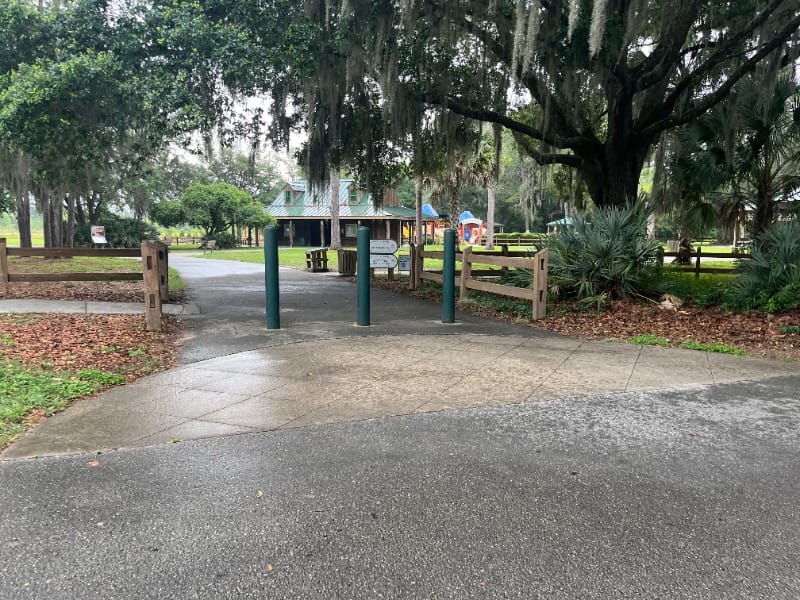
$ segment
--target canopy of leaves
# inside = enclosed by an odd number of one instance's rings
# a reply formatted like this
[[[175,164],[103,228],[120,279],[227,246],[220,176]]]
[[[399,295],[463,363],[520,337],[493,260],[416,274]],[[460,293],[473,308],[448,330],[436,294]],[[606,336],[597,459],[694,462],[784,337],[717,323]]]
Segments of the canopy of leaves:
[[[309,0],[295,5],[275,0],[224,15],[240,25],[243,33],[269,60],[254,78],[250,62],[241,76],[250,85],[272,90],[278,137],[284,137],[305,113],[310,133],[308,156],[311,178],[326,176],[326,163],[337,164],[360,156],[365,178],[381,177],[386,160],[416,156],[426,148],[426,132],[434,132],[447,151],[456,146],[461,119],[495,122],[514,132],[524,150],[542,164],[561,163],[580,170],[596,205],[622,205],[636,199],[638,179],[647,153],[662,131],[690,122],[727,97],[736,83],[762,60],[777,54],[790,62],[796,55],[800,14],[794,3],[780,0],[729,2],[638,0],[500,0],[489,2],[482,0]],[[425,165],[415,162],[417,173]]]
[[[256,227],[263,227],[272,222],[270,218],[264,211],[262,206],[247,192],[222,181],[209,184],[195,183],[187,188],[181,198],[180,203],[186,220],[190,225],[204,229],[206,237],[210,237],[223,232],[238,224]],[[170,206],[168,215],[172,213],[173,207]]]

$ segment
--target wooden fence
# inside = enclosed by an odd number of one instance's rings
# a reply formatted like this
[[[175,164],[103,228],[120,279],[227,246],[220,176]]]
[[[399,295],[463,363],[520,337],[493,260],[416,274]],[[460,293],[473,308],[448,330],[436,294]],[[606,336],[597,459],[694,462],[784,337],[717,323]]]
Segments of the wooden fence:
[[[732,275],[736,273],[735,269],[719,267],[701,267],[701,259],[711,260],[722,259],[727,259],[746,260],[751,258],[749,254],[740,252],[736,253],[702,253],[702,247],[699,247],[688,255],[689,264],[683,265],[673,264],[677,269],[694,273],[697,278],[702,273],[728,274]],[[661,252],[659,260],[660,264],[664,265],[664,258],[678,257],[683,255],[678,252]]]
[[[0,238],[0,282],[5,298],[9,296],[11,283],[34,282],[92,281],[144,281],[145,313],[148,330],[161,330],[161,305],[168,300],[168,247],[161,242],[151,241],[142,242],[141,248],[28,248],[8,247],[5,238]],[[96,257],[141,257],[142,270],[125,272],[73,272],[51,273],[26,273],[10,272],[8,256],[28,257],[37,256],[48,258],[67,258],[79,256]]]
[[[465,300],[469,289],[491,293],[504,296],[530,300],[532,304],[531,321],[543,318],[546,312],[548,257],[548,250],[543,250],[533,254],[527,251],[510,251],[505,246],[500,253],[482,250],[475,250],[470,246],[466,246],[463,251],[456,253],[456,262],[461,264],[461,269],[456,269],[456,283],[460,288],[460,300]],[[410,289],[417,289],[423,281],[443,282],[442,271],[425,271],[424,262],[426,258],[443,259],[444,251],[427,251],[423,245],[411,245],[411,270],[409,282]],[[501,275],[502,271],[511,268],[523,269],[532,271],[534,276],[532,288],[521,288],[495,283],[482,278]],[[472,266],[476,264],[495,266],[501,269],[477,269]]]
[[[495,234],[494,239],[494,243],[497,245],[520,246],[534,246],[538,244],[542,244],[547,240],[547,235],[543,234],[529,237],[523,236],[512,236],[504,234]],[[485,236],[481,239],[485,240]]]

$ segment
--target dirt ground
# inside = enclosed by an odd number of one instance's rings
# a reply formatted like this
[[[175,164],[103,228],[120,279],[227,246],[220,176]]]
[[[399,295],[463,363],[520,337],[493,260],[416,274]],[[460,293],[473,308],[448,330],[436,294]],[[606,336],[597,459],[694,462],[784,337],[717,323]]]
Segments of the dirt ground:
[[[713,308],[680,307],[665,309],[654,303],[616,303],[603,312],[574,310],[572,306],[558,305],[551,316],[533,323],[514,315],[468,302],[460,308],[491,318],[516,322],[523,327],[536,327],[584,339],[605,339],[628,340],[633,337],[647,334],[668,340],[669,344],[676,347],[687,341],[711,344],[720,343],[743,350],[751,355],[783,360],[800,361],[800,310],[774,315],[755,312],[746,314],[726,312]],[[10,347],[0,347],[4,356],[23,358],[50,357],[58,363],[79,368],[130,361],[128,378],[152,369],[166,368],[174,363],[177,346],[183,324],[179,320],[167,318],[165,331],[157,335],[144,332],[144,316],[61,315],[46,317],[26,324],[23,315],[0,317],[0,333],[7,333],[22,341]],[[18,284],[12,287],[11,298],[37,298],[142,302],[141,284],[137,282],[89,283],[68,282],[59,283]],[[78,349],[110,345],[99,340],[110,335],[126,343],[112,343],[129,349],[115,352],[82,351]],[[406,282],[401,280],[390,281],[378,279],[374,285],[399,293],[421,295],[408,290]],[[158,358],[159,367],[137,363],[137,348],[148,347],[147,355]],[[9,319],[19,321],[13,328]],[[62,351],[66,358],[56,358]],[[122,356],[132,352],[134,357]]]
[[[555,315],[532,323],[513,314],[467,302],[459,307],[463,310],[506,321],[516,322],[523,326],[540,328],[584,339],[612,339],[625,341],[637,336],[650,335],[666,339],[670,346],[677,347],[688,341],[710,344],[720,343],[742,350],[750,355],[782,360],[800,361],[800,310],[773,315],[757,312],[742,314],[722,311],[716,308],[676,307],[665,308],[654,302],[641,303],[618,302],[601,312],[590,310],[576,310],[574,306],[563,303],[550,308]],[[377,280],[376,285],[400,293],[424,296],[423,292],[410,292],[405,281]]]
[[[177,348],[185,325],[176,317],[164,316],[162,332],[146,332],[143,310],[141,315],[54,314],[0,314],[0,359],[14,360],[30,366],[69,371],[94,368],[121,374],[130,382],[144,375],[169,368],[177,363]],[[138,282],[75,282],[49,283],[19,283],[12,286],[9,298],[20,299],[24,298],[132,302],[143,302],[142,284]]]

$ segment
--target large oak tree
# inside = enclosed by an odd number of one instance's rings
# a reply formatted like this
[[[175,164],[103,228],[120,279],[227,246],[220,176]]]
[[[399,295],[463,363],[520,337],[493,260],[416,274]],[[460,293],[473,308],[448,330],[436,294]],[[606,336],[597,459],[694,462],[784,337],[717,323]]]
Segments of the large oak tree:
[[[563,164],[578,170],[597,206],[620,205],[635,199],[642,165],[661,133],[693,121],[727,98],[741,78],[766,59],[785,64],[797,58],[800,5],[797,0],[495,0],[310,0],[297,6],[274,0],[265,4],[239,3],[237,11],[226,11],[225,18],[236,17],[255,42],[271,46],[270,86],[274,94],[276,124],[285,131],[299,113],[307,114],[310,131],[309,156],[317,161],[333,148],[339,156],[360,152],[370,163],[387,159],[376,151],[376,136],[418,149],[423,130],[436,128],[446,139],[458,132],[458,118],[497,123],[513,132],[520,146],[540,164]],[[273,10],[285,27],[276,29]],[[375,128],[376,111],[382,115],[381,127]],[[321,163],[311,174],[324,172]]]

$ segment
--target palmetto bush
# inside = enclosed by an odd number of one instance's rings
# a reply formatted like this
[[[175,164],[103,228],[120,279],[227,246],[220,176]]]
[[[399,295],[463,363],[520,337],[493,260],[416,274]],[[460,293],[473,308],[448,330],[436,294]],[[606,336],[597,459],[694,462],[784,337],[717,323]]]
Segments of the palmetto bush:
[[[759,239],[751,254],[751,258],[742,262],[738,268],[740,275],[735,287],[735,291],[742,301],[751,306],[761,306],[770,312],[791,309],[800,307],[800,222],[782,222],[767,230]]]
[[[563,296],[599,302],[637,295],[650,294],[655,291],[659,267],[657,263],[659,242],[648,240],[646,235],[648,212],[642,205],[637,204],[629,207],[601,209],[591,216],[581,215],[573,218],[574,227],[565,228],[550,238],[549,284],[552,290]]]

